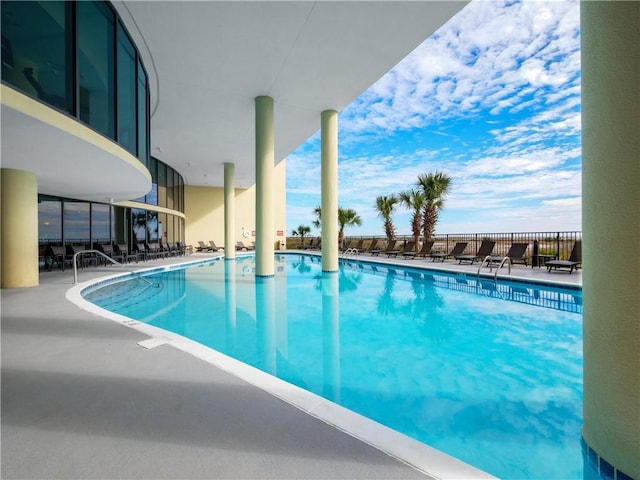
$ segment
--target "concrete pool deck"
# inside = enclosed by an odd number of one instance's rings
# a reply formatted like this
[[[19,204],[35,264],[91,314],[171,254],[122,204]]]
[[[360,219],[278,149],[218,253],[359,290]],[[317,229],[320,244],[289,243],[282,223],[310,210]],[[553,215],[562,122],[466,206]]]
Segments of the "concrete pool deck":
[[[421,471],[219,368],[168,343],[146,349],[138,343],[150,339],[146,334],[79,308],[65,298],[73,284],[72,270],[41,273],[38,288],[1,290],[2,379],[2,478],[385,478],[430,478],[424,471],[450,472],[444,478],[479,478],[483,476],[453,461]],[[552,273],[519,265],[513,268],[512,277],[581,284],[581,273]],[[390,259],[384,256],[372,258],[375,262],[426,266],[475,274],[478,267],[418,260]],[[90,267],[79,272],[81,282],[117,273],[113,267]],[[211,255],[196,254],[186,257],[146,262],[140,268],[207,258]]]

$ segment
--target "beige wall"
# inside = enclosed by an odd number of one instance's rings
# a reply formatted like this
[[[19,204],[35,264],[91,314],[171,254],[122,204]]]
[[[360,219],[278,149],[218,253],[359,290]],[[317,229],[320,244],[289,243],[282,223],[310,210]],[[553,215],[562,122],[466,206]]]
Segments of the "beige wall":
[[[224,188],[187,186],[185,188],[185,214],[186,218],[185,237],[187,245],[197,246],[198,239],[207,243],[212,240],[220,247],[224,246]],[[252,234],[255,230],[255,185],[247,189],[236,189],[235,202],[236,224],[235,238],[249,245],[256,239]],[[275,223],[274,242],[286,239],[286,161],[281,161],[275,168],[274,176],[275,184],[274,200],[275,208]],[[244,231],[248,232],[248,238],[243,235]],[[282,232],[282,237],[277,236],[278,231]]]

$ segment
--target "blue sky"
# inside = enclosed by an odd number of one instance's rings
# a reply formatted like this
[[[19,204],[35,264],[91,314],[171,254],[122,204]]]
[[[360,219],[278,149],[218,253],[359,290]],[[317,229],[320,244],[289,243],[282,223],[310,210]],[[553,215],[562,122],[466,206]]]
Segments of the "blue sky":
[[[435,233],[559,231],[581,229],[580,51],[579,1],[522,1],[474,0],[339,114],[339,205],[356,210],[362,219],[362,227],[348,228],[346,235],[384,235],[382,223],[375,210],[375,198],[412,188],[419,174],[442,170],[453,179]],[[289,233],[300,225],[312,225],[314,207],[320,205],[320,143],[319,131],[287,158],[287,228]],[[410,234],[410,213],[401,206],[393,216],[398,234]]]

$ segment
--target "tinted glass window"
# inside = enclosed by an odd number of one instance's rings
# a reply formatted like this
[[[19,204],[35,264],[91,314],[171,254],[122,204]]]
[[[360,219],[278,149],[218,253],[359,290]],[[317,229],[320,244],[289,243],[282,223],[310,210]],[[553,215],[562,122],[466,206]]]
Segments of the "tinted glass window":
[[[110,213],[110,206],[106,204],[99,204],[95,203],[92,204],[91,225],[91,230],[92,240],[94,244],[106,244],[111,242]]]
[[[77,244],[86,245],[90,243],[90,204],[86,202],[65,201],[63,207],[63,222],[64,240],[66,244]]]
[[[158,206],[166,207],[167,205],[166,201],[167,195],[167,168],[165,163],[159,162],[158,163]]]
[[[138,158],[146,165],[148,165],[148,139],[147,120],[148,116],[147,99],[147,89],[146,85],[147,81],[146,75],[141,63],[138,63]]]
[[[134,245],[138,243],[146,242],[147,235],[146,210],[138,209],[131,209],[132,242]]]
[[[126,34],[120,25],[118,25],[117,33],[117,82],[118,142],[122,146],[132,154],[137,156],[136,115],[136,60],[134,47]]]
[[[102,3],[94,2],[77,2],[78,31],[79,93],[79,118],[96,130],[111,138],[115,139],[114,84],[114,37],[115,33],[113,14],[109,8]]]
[[[148,211],[147,214],[147,236],[148,242],[154,243],[158,241],[159,235],[158,212]]]
[[[50,243],[57,244],[62,244],[62,203],[60,199],[40,196],[38,206],[38,234],[40,244],[46,244]]]
[[[70,35],[66,34],[71,16],[71,5],[61,1],[27,2],[3,1],[1,5],[2,13],[1,37],[2,53],[2,80],[22,91],[68,113],[73,113],[73,72]]]

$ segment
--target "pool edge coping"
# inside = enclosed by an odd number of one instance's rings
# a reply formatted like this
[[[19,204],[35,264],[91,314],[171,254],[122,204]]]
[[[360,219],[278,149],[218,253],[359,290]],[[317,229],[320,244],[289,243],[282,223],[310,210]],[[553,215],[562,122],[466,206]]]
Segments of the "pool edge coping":
[[[435,480],[481,480],[498,478],[459,459],[324,398],[220,352],[183,336],[104,309],[82,298],[83,291],[94,286],[141,274],[169,271],[224,260],[222,256],[190,261],[163,266],[156,266],[102,276],[74,285],[65,292],[66,299],[83,310],[133,329],[150,337],[137,343],[146,349],[164,345],[170,345],[260,389],[337,429],[408,465]],[[143,343],[151,340],[151,347]]]

